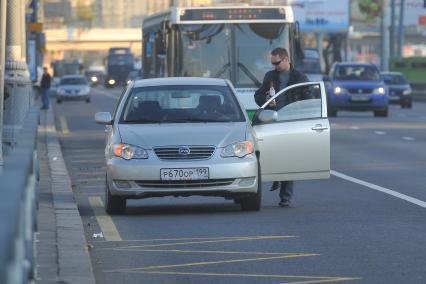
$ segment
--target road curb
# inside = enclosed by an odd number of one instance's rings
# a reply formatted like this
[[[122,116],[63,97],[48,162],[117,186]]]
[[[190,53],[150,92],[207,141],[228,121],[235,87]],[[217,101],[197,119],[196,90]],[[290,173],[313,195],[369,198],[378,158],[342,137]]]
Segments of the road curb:
[[[87,244],[81,219],[72,191],[71,182],[63,157],[56,130],[53,111],[50,109],[46,112],[46,116],[44,121],[46,140],[48,163],[51,175],[51,186],[53,201],[53,207],[56,220],[56,230],[58,258],[58,277],[60,282],[71,283],[95,283],[90,257],[87,248]]]

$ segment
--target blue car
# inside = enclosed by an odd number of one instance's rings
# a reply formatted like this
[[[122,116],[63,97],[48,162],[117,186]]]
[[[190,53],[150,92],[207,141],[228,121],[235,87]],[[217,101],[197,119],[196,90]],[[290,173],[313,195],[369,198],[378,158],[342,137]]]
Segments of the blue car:
[[[375,116],[384,117],[388,117],[388,112],[389,98],[387,89],[379,70],[374,64],[348,63],[335,63],[330,72],[330,77],[325,76],[323,80],[329,83],[328,92],[328,116],[336,116],[339,110],[360,111],[373,111]]]

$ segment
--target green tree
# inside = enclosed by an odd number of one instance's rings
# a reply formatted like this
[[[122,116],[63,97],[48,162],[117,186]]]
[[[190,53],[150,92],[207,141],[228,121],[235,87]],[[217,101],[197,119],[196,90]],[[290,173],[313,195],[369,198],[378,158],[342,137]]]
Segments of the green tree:
[[[376,21],[381,16],[386,5],[386,1],[384,0],[358,0],[358,6],[360,10],[360,12],[367,16],[367,21],[372,22]]]

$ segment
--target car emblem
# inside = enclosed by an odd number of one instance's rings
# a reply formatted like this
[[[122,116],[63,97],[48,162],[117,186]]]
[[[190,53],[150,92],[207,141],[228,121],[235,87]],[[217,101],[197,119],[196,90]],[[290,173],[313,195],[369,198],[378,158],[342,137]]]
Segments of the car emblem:
[[[362,89],[358,89],[358,93],[361,94],[363,93]]]
[[[189,147],[185,146],[184,147],[180,147],[178,150],[179,155],[186,156],[190,154],[190,152],[191,152]]]

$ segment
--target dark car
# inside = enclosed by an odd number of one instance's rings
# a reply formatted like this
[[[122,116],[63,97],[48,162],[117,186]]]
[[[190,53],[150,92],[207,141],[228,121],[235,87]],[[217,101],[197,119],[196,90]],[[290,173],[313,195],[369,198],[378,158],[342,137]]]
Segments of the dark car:
[[[389,92],[389,99],[390,103],[395,104],[399,104],[403,108],[412,108],[412,90],[408,81],[402,73],[398,72],[381,72]]]
[[[105,72],[101,70],[86,70],[84,74],[86,78],[91,84],[95,86],[104,82],[105,76]]]
[[[325,76],[323,80],[329,82],[328,94],[329,116],[336,116],[338,110],[363,111],[373,111],[375,116],[388,117],[388,107],[389,99],[384,81],[378,69],[375,64],[353,63],[335,63],[330,72],[330,76]]]

